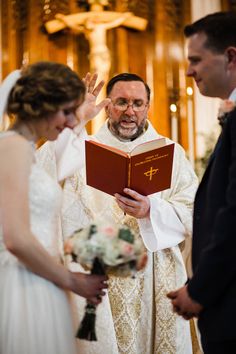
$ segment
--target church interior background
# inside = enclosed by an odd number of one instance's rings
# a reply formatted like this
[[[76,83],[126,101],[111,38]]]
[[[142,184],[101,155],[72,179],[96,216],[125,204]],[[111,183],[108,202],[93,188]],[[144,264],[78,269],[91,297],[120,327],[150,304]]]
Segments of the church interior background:
[[[191,79],[185,76],[187,65],[185,40],[183,34],[183,29],[185,25],[209,13],[222,10],[231,10],[236,11],[236,0],[52,0],[0,0],[0,19],[1,23],[0,40],[0,81],[12,70],[40,60],[50,60],[67,64],[82,77],[89,71],[97,71],[103,79],[107,80],[120,72],[134,72],[146,80],[152,91],[149,118],[160,134],[167,136],[180,143],[184,148],[191,163],[201,172],[205,159],[214,143],[218,133],[216,117],[219,103],[218,99],[207,98],[200,95]],[[90,133],[96,132],[105,116],[101,115],[86,127]]]

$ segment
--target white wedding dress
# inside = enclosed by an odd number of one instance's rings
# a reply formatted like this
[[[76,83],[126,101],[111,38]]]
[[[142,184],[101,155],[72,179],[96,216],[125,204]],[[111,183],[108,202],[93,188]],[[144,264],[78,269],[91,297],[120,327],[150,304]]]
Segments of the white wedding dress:
[[[75,341],[69,304],[66,293],[51,282],[31,272],[12,254],[7,251],[3,242],[2,227],[0,223],[0,354],[75,354]],[[59,260],[59,240],[57,229],[61,198],[61,192],[60,187],[36,162],[32,166],[29,182],[30,218],[32,231],[35,236],[51,255],[55,257]],[[15,133],[12,132],[0,133],[0,138],[7,138],[7,135]]]

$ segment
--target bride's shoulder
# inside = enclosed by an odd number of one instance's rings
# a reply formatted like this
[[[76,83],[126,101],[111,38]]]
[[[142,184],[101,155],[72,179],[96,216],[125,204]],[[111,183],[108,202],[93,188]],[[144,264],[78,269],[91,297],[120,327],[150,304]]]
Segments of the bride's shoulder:
[[[30,142],[20,135],[14,132],[10,131],[5,131],[7,132],[0,132],[0,151],[1,159],[5,157],[6,158],[12,158],[12,156],[19,157],[20,157],[25,154],[30,155],[34,154],[33,153],[32,147]]]
[[[10,130],[6,131],[0,131],[0,143],[3,144],[13,144],[15,143],[23,145],[27,144],[28,142],[23,136],[14,131]]]

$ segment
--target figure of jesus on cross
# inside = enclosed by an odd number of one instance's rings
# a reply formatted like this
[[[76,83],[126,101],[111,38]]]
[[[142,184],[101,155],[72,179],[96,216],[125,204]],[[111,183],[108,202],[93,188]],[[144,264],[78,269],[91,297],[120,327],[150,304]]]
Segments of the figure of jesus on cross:
[[[115,28],[123,24],[126,19],[132,16],[132,13],[124,12],[118,17],[107,22],[103,22],[97,17],[89,17],[81,24],[71,21],[69,17],[58,13],[55,17],[63,22],[68,28],[72,29],[74,33],[84,33],[85,37],[89,42],[90,52],[89,56],[90,60],[90,68],[91,72],[97,72],[100,79],[107,81],[111,65],[110,52],[107,46],[107,39],[106,34],[109,29]]]
[[[116,28],[122,25],[129,28],[140,30],[145,30],[147,25],[147,20],[137,16],[135,16],[130,12],[126,12],[104,11],[104,6],[109,4],[107,0],[88,0],[90,7],[90,11],[77,13],[69,15],[57,14],[55,15],[55,19],[44,23],[48,33],[54,33],[68,27],[76,34],[83,33],[88,41],[90,50],[89,56],[90,62],[90,70],[92,73],[97,72],[100,80],[104,80],[106,82],[109,78],[109,74],[111,63],[110,51],[107,45],[107,31],[110,29]],[[96,125],[93,130],[97,130],[104,119],[100,113],[100,118],[98,117],[91,123]],[[99,97],[102,100],[105,96],[105,91],[103,90]]]

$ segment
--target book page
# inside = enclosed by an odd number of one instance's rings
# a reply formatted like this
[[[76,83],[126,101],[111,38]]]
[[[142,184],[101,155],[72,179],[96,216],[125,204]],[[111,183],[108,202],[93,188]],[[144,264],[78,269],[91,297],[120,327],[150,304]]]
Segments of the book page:
[[[86,140],[90,143],[94,144],[110,151],[112,151],[120,155],[127,157],[130,157],[128,156],[130,155],[125,152],[114,147],[106,145],[107,144],[102,144],[93,140]]]
[[[141,144],[137,146],[131,151],[130,156],[134,156],[138,154],[153,150],[166,145],[166,139],[164,138],[160,138],[158,139],[152,140],[145,143]]]

